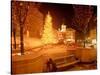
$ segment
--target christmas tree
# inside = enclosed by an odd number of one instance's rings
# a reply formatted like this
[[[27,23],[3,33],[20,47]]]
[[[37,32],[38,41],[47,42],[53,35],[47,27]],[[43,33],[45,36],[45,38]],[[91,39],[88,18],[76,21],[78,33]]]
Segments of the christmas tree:
[[[56,43],[56,35],[55,37],[52,25],[52,18],[49,12],[48,13],[46,16],[45,21],[44,28],[42,36],[42,39],[41,39],[44,44],[47,44]]]

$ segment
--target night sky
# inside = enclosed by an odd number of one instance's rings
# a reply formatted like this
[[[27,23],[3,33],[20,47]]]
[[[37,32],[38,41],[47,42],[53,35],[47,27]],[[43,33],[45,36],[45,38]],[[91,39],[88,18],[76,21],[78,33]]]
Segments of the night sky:
[[[73,28],[76,30],[81,31],[79,30],[83,31],[82,30],[78,28],[83,28],[85,24],[82,26],[82,23],[87,22],[88,17],[86,17],[88,13],[87,13],[87,9],[91,9],[87,7],[93,7],[92,11],[93,11],[92,17],[93,15],[95,19],[95,15],[97,18],[97,6],[87,5],[83,5],[69,4],[54,3],[50,3],[36,2],[29,2],[30,4],[38,8],[41,13],[42,13],[44,17],[43,17],[45,20],[45,17],[48,11],[49,11],[52,17],[53,28],[54,27],[56,29],[60,28],[62,24],[68,25],[66,26],[69,27]],[[84,16],[81,16],[81,21],[77,23],[74,23],[77,17],[76,18],[77,14],[77,11],[75,15],[75,9],[77,9],[72,6],[86,6],[84,7],[86,8],[82,7],[82,9],[80,11],[82,10],[81,14]],[[92,25],[96,26],[96,23],[92,23],[94,19],[93,20],[93,17],[91,21]],[[76,28],[75,27],[74,25],[77,25]],[[79,19],[76,21],[80,20],[80,16]],[[83,10],[86,9],[85,11]],[[80,15],[79,12],[78,14]],[[45,21],[44,19],[43,22]],[[84,14],[85,12],[86,14]]]
[[[40,6],[40,10],[44,15],[47,14],[47,13],[49,10],[53,18],[53,21],[54,25],[57,25],[59,28],[62,23],[63,23],[67,25],[68,24],[70,24],[74,15],[74,13],[73,6],[70,4],[63,4],[49,3],[42,3],[41,8]],[[55,27],[55,28],[56,28],[57,27]]]
[[[39,9],[45,16],[49,10],[53,18],[53,24],[55,28],[61,27],[59,26],[63,23],[67,25],[68,26],[70,26],[72,22],[73,17],[75,16],[74,11],[73,5],[71,4],[67,4],[53,3],[41,3],[41,5]],[[97,7],[96,6],[92,6],[93,8],[93,15],[96,15],[97,13]]]

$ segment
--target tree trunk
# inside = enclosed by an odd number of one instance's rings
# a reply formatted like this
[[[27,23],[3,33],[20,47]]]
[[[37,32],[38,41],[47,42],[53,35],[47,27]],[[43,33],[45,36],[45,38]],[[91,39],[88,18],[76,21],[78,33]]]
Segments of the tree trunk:
[[[21,47],[20,45],[21,53],[23,56],[24,54],[24,45],[23,40],[24,42],[23,37],[23,25],[24,24],[20,23],[20,43]]]
[[[83,42],[83,46],[85,49],[86,45],[86,41],[85,37],[86,39],[86,35],[87,34],[83,33],[84,37]]]
[[[19,15],[19,17],[20,21],[19,19],[20,25],[20,45],[21,55],[24,55],[24,49],[23,36],[23,23],[22,19],[23,15],[22,17],[23,12],[22,14],[23,10],[22,12],[22,6],[20,4],[20,7],[19,12],[20,10]]]
[[[83,45],[84,49],[86,47],[85,42],[85,41],[84,39]]]
[[[16,30],[14,28],[13,32],[14,38],[14,49],[16,49]]]

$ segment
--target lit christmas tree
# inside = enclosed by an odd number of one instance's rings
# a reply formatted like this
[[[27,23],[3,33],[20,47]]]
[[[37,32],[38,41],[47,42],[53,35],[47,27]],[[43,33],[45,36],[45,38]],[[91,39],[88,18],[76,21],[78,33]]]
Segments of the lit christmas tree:
[[[42,39],[41,39],[44,44],[46,44],[57,43],[56,37],[53,30],[52,23],[52,18],[49,12],[48,13],[46,16],[45,21],[44,28],[42,36]]]

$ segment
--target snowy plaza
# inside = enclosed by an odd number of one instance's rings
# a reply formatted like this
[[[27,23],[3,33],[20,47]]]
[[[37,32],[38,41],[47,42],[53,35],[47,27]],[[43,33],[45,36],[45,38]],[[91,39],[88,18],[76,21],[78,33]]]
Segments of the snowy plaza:
[[[87,70],[92,70],[97,69],[97,42],[96,44],[97,38],[97,31],[96,33],[97,27],[97,10],[96,6],[82,5],[66,4],[48,3],[34,2],[16,1],[12,1],[11,4],[11,12],[12,10],[11,19],[11,59],[12,57],[11,63],[12,67],[10,68],[12,69],[11,72],[13,74],[27,74],[36,73],[55,72],[68,71]]]

